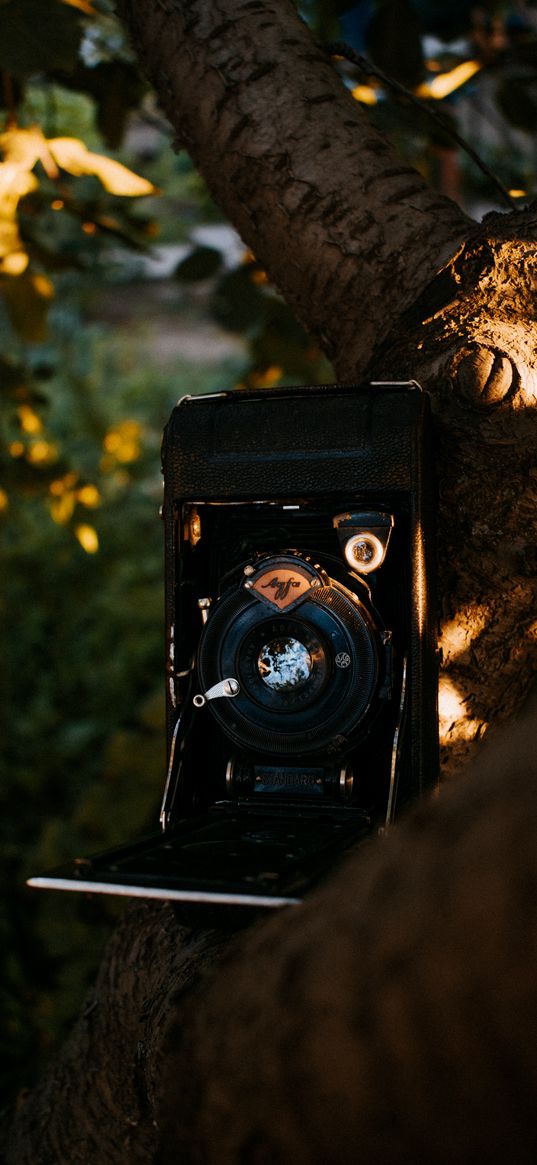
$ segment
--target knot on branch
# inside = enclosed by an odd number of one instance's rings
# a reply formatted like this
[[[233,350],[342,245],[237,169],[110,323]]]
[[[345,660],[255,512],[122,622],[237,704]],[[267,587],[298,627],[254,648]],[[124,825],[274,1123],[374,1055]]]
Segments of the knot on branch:
[[[453,380],[456,391],[467,405],[478,408],[489,408],[501,404],[505,399],[513,387],[516,374],[512,361],[504,354],[494,349],[480,345],[470,348],[464,348],[458,355],[453,372]]]

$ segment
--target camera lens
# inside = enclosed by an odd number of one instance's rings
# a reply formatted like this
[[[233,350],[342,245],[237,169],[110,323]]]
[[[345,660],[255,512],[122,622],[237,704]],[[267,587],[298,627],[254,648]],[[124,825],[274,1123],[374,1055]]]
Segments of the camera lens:
[[[376,629],[369,611],[354,593],[320,573],[295,553],[263,558],[247,578],[254,586],[231,586],[214,605],[201,636],[198,657],[199,680],[204,691],[228,676],[236,677],[241,689],[233,700],[212,700],[208,709],[230,739],[240,747],[275,756],[319,756],[325,749],[344,751],[348,741],[365,722],[378,684],[379,661]]]
[[[306,646],[296,638],[282,637],[270,641],[263,646],[259,654],[257,665],[260,676],[263,681],[270,689],[278,691],[294,689],[307,681],[311,673],[313,664],[311,655]]]
[[[245,698],[254,701],[256,719],[262,720],[264,712],[269,712],[272,719],[279,713],[286,717],[292,716],[299,710],[315,704],[327,681],[331,669],[328,659],[326,637],[318,632],[310,622],[296,616],[276,615],[267,617],[267,607],[263,604],[261,608],[245,611],[221,643],[221,663],[233,664]]]

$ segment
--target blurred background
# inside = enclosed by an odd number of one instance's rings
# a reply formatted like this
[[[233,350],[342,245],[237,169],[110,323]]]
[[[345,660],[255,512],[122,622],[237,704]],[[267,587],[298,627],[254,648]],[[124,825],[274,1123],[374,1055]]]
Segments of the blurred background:
[[[1,920],[0,988],[5,1019],[1,1088],[7,1100],[32,1084],[76,1014],[97,968],[104,942],[123,907],[111,900],[25,890],[24,880],[77,854],[91,853],[149,831],[156,825],[164,774],[162,560],[160,440],[171,406],[185,393],[330,380],[331,368],[311,339],[302,332],[254,259],[216,209],[185,153],[176,154],[157,100],[144,81],[109,0],[0,0],[0,404],[1,408],[0,555],[2,637],[0,845],[5,895]],[[309,0],[299,6],[321,42],[343,41],[374,66],[340,55],[336,66],[355,97],[425,177],[476,216],[535,198],[537,153],[537,4],[367,0],[355,4]],[[479,153],[484,169],[452,137],[453,128]],[[384,73],[409,92],[385,82]]]

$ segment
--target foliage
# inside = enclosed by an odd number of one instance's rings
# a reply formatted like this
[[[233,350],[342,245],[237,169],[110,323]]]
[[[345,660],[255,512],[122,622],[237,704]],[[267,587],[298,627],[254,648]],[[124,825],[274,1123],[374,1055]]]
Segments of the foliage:
[[[97,901],[91,904],[66,896],[24,891],[24,878],[78,854],[93,852],[155,827],[163,771],[162,598],[162,530],[157,514],[160,499],[159,448],[161,426],[178,392],[212,388],[211,374],[184,365],[170,378],[137,368],[122,346],[101,327],[84,327],[84,346],[81,350],[75,312],[52,321],[57,343],[40,349],[41,360],[54,358],[57,366],[46,382],[48,402],[38,413],[26,402],[13,412],[14,446],[24,446],[26,453],[10,459],[15,471],[1,516],[0,570],[4,580],[1,611],[4,648],[2,706],[1,837],[7,894],[2,943],[6,1020],[8,1088],[17,1074],[30,1083],[42,1056],[71,1019],[92,976],[116,906]],[[20,414],[26,429],[18,433]]]
[[[185,155],[173,156],[167,127],[134,62],[109,0],[0,0],[0,422],[3,440],[0,504],[4,656],[2,703],[4,749],[0,837],[8,891],[1,933],[7,1033],[7,1089],[30,1082],[42,1055],[56,1042],[80,1001],[117,907],[60,895],[34,895],[23,890],[24,877],[79,853],[93,851],[153,826],[163,770],[161,604],[161,532],[158,524],[160,431],[172,403],[179,394],[215,387],[213,369],[183,364],[164,374],[148,362],[141,368],[127,333],[120,341],[90,318],[102,292],[143,280],[155,243],[181,249],[167,283],[175,299],[204,304],[220,327],[243,338],[245,358],[220,374],[218,383],[263,386],[330,379],[332,369],[280,300],[252,254],[230,257],[229,246],[200,239],[196,228],[221,219]],[[480,4],[441,5],[434,0],[302,0],[301,9],[323,43],[342,37],[424,100],[421,114],[375,74],[339,62],[344,81],[411,161],[440,185],[446,181],[446,154],[458,158],[450,138],[433,127],[425,107],[438,106],[470,130],[482,105],[503,112],[500,128],[476,144],[507,184],[528,195],[535,183],[535,159],[529,143],[536,119],[536,20],[532,5]],[[449,193],[494,202],[497,192],[464,159]],[[473,73],[455,73],[469,59],[476,62]],[[153,288],[145,281],[142,292],[149,302]]]

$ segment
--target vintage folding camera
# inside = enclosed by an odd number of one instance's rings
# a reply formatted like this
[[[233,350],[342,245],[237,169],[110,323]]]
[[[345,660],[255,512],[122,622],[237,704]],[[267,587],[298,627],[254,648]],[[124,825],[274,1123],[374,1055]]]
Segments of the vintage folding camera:
[[[171,416],[163,441],[165,561],[166,576],[168,769],[160,815],[161,833],[31,882],[38,885],[165,898],[181,902],[273,907],[297,901],[343,854],[391,824],[402,809],[437,779],[437,740],[433,509],[429,404],[427,395],[412,382],[223,393],[182,399]]]

